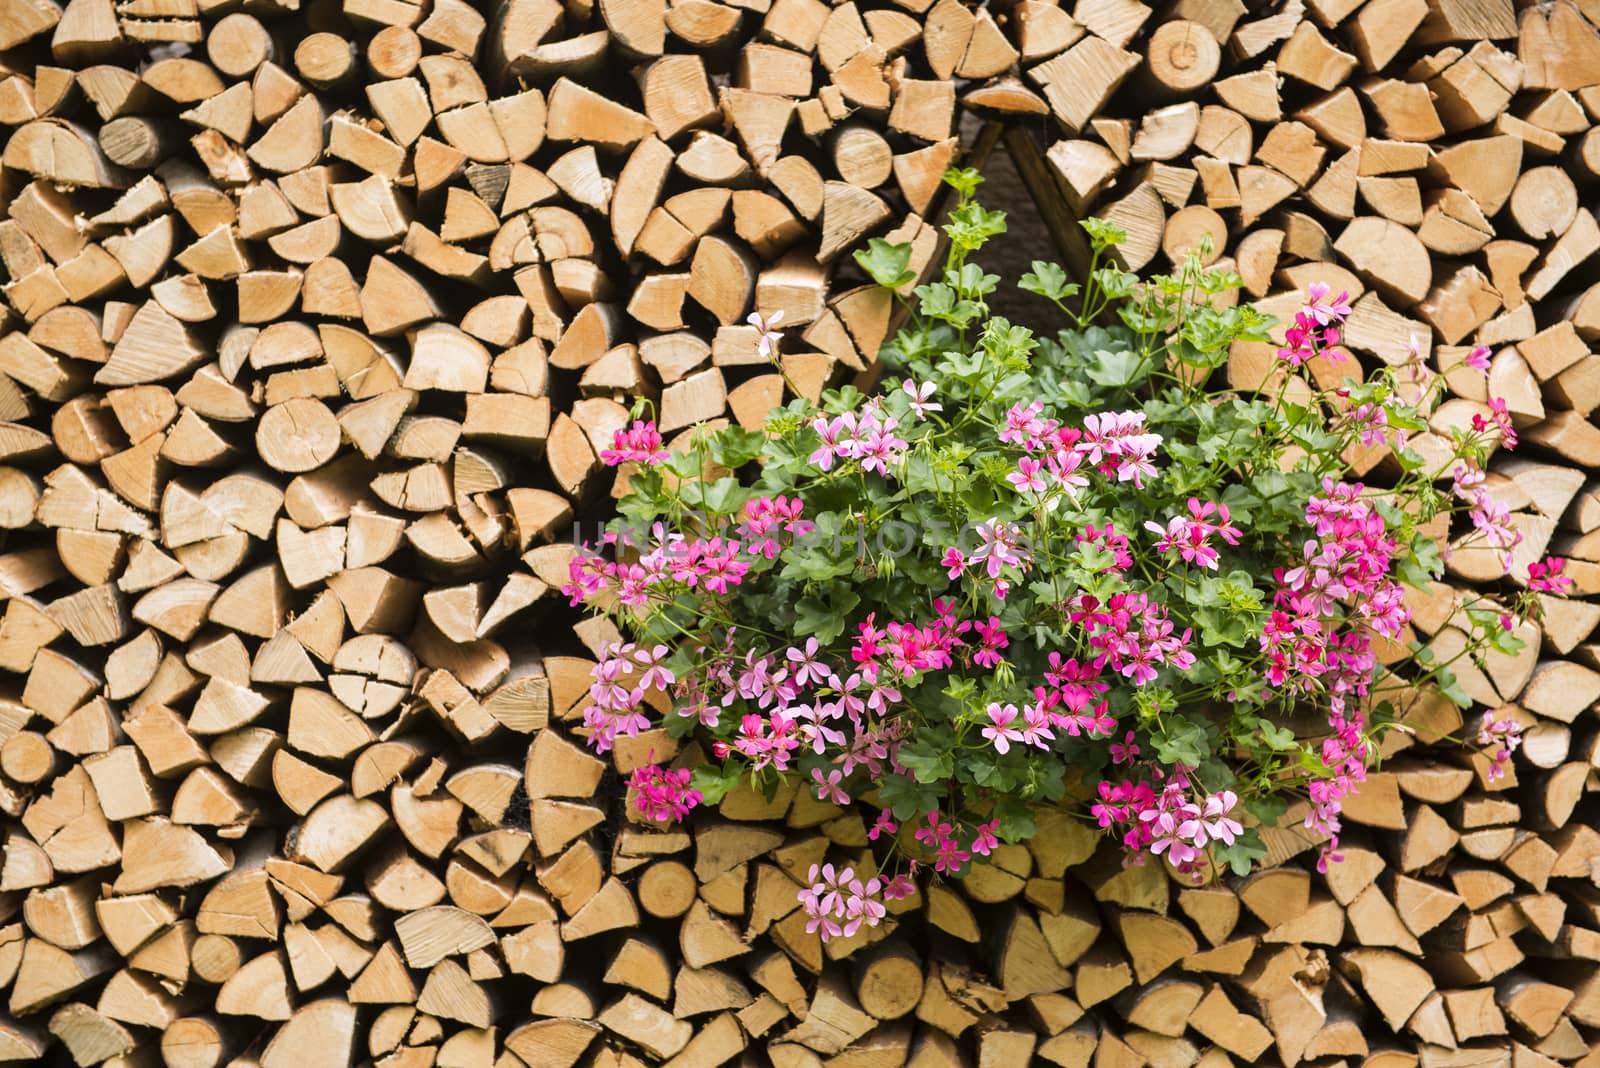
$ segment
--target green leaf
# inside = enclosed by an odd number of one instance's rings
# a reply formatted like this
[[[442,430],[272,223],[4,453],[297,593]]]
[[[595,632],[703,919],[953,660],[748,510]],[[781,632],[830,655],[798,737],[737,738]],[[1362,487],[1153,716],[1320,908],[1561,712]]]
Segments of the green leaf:
[[[943,795],[939,787],[919,782],[911,776],[901,775],[890,775],[883,779],[878,789],[879,797],[883,805],[891,809],[895,818],[902,823],[922,817],[939,806]]]
[[[978,186],[985,180],[982,175],[976,168],[951,168],[943,175],[943,181],[957,191],[961,199],[968,199],[974,195]]]
[[[1037,831],[1036,823],[1032,810],[1019,799],[1010,796],[997,799],[993,811],[993,816],[999,820],[998,837],[1007,842],[1014,843],[1031,838]]]
[[[1211,753],[1204,727],[1194,721],[1182,718],[1173,718],[1167,720],[1153,739],[1156,752],[1161,761],[1167,764],[1181,763],[1192,766],[1199,766]]]
[[[725,765],[703,764],[694,768],[691,777],[691,786],[702,794],[704,805],[718,805],[725,795],[740,783],[744,773],[742,767],[734,762]]]
[[[936,745],[929,737],[920,737],[901,747],[897,757],[900,763],[913,773],[918,782],[931,783],[949,779],[954,773],[955,768],[953,747]]]
[[[1128,351],[1110,352],[1102,350],[1094,352],[1091,364],[1085,368],[1085,373],[1097,384],[1111,388],[1126,388],[1146,378],[1146,361],[1139,353]]]
[[[1062,301],[1076,295],[1081,288],[1076,284],[1069,282],[1066,272],[1060,265],[1035,259],[1032,264],[1032,270],[1021,277],[1018,284],[1019,288],[1054,301]]]
[[[1262,795],[1251,797],[1245,801],[1246,809],[1265,826],[1275,827],[1287,812],[1288,804],[1286,799],[1277,795]]]
[[[831,643],[845,631],[850,612],[860,603],[860,596],[848,587],[835,587],[830,590],[826,601],[814,596],[803,597],[796,605],[796,615],[793,627],[798,637],[816,636],[820,643]]]
[[[893,244],[881,238],[870,238],[868,249],[857,249],[853,254],[856,261],[877,284],[889,288],[897,288],[914,280],[916,275],[907,268],[913,249],[911,243]]]
[[[1248,828],[1230,845],[1219,845],[1214,848],[1214,857],[1220,863],[1227,864],[1235,875],[1241,877],[1249,875],[1255,861],[1263,859],[1267,856],[1267,850],[1255,828]]]
[[[1100,252],[1109,247],[1119,245],[1127,240],[1127,233],[1114,224],[1098,218],[1080,220],[1080,226],[1089,234],[1094,251]]]
[[[1259,730],[1262,738],[1270,748],[1276,751],[1289,751],[1299,748],[1299,743],[1292,729],[1272,723],[1266,720],[1259,720]]]

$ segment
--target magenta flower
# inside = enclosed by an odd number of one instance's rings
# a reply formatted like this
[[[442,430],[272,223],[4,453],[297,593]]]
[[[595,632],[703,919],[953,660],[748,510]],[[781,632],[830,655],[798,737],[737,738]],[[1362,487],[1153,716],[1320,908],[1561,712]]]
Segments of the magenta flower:
[[[1464,365],[1485,374],[1490,371],[1491,351],[1488,346],[1479,345],[1473,347],[1463,359]]]
[[[1528,568],[1529,577],[1528,586],[1530,590],[1555,594],[1563,594],[1574,585],[1573,579],[1563,574],[1566,563],[1564,558],[1548,555],[1544,560],[1531,563]]]
[[[701,792],[689,787],[692,775],[688,768],[669,769],[658,766],[646,766],[635,769],[628,783],[635,792],[635,808],[652,822],[680,822],[704,800]]]
[[[1515,426],[1508,411],[1505,399],[1500,397],[1491,397],[1488,403],[1491,410],[1489,418],[1485,419],[1481,414],[1476,413],[1471,417],[1474,430],[1481,433],[1487,430],[1492,426],[1500,432],[1503,446],[1508,450],[1514,450],[1519,442]]]
[[[1002,659],[1000,651],[1008,647],[1010,639],[1001,627],[999,618],[991,615],[987,623],[976,623],[973,628],[978,635],[981,643],[979,648],[973,655],[973,662],[979,666],[991,669],[999,665]]]
[[[893,820],[891,811],[884,807],[879,812],[874,824],[867,831],[868,839],[874,841],[883,835],[892,835],[898,831],[898,826]]]
[[[1114,742],[1110,744],[1110,752],[1114,765],[1129,764],[1140,756],[1141,750],[1135,739],[1135,732],[1130,730],[1126,734],[1123,742]]]
[[[942,820],[939,812],[935,809],[927,814],[926,826],[918,828],[914,835],[916,840],[927,849],[932,850],[939,848],[940,844],[948,839],[952,829],[952,825]]]
[[[957,547],[950,547],[946,549],[941,563],[947,570],[948,577],[953,580],[958,578],[963,574],[967,564],[964,554]]]
[[[606,466],[616,466],[625,462],[634,462],[652,466],[662,462],[670,455],[664,448],[661,436],[657,431],[655,421],[636,421],[628,427],[614,432],[612,448],[600,450],[600,459]]]

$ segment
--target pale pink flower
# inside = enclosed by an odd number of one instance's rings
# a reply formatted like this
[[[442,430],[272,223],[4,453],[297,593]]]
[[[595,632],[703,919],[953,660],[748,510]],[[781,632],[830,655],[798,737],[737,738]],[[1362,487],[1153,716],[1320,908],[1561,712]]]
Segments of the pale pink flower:
[[[758,331],[757,353],[764,358],[770,357],[784,334],[773,329],[784,317],[784,309],[777,309],[764,319],[759,312],[752,312],[746,321]]]
[[[944,409],[941,404],[929,401],[936,388],[934,382],[926,382],[918,386],[910,379],[906,379],[902,384],[902,390],[910,399],[910,409],[920,417],[924,417],[931,412],[940,412]]]

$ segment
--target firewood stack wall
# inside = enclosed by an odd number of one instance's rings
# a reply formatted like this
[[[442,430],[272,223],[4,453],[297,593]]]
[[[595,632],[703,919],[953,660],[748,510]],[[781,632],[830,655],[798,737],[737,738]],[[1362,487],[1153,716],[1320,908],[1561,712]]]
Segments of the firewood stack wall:
[[[1345,341],[1364,360],[1402,360],[1409,343],[1441,367],[1475,342],[1495,349],[1489,380],[1457,374],[1420,452],[1504,395],[1525,442],[1490,474],[1524,534],[1519,564],[1555,550],[1584,594],[1600,594],[1599,288],[1600,44],[1594,3],[1494,0],[1219,0],[963,3],[958,0],[342,0],[5,0],[0,5],[0,599],[0,1061],[216,1068],[687,1066],[1223,1065],[1544,1066],[1600,1063],[1600,841],[1589,796],[1600,761],[1600,606],[1552,599],[1524,654],[1462,672],[1471,696],[1527,723],[1527,743],[1508,780],[1430,739],[1475,730],[1440,702],[1419,701],[1357,803],[1343,865],[1318,876],[1304,832],[1272,833],[1273,868],[1199,889],[1176,884],[1059,815],[959,886],[931,885],[877,932],[822,946],[796,910],[797,879],[822,858],[868,864],[863,820],[799,793],[737,793],[684,829],[661,833],[627,817],[620,776],[675,744],[657,732],[597,760],[575,736],[602,627],[575,624],[561,597],[573,526],[606,516],[612,479],[596,459],[638,395],[652,398],[669,437],[708,420],[758,425],[785,383],[755,352],[748,312],[784,310],[783,372],[803,394],[863,372],[891,324],[892,303],[855,273],[848,253],[874,234],[914,242],[919,267],[936,254],[940,172],[963,157],[958,116],[988,122],[975,150],[1012,151],[1069,263],[1081,256],[1070,216],[1106,215],[1129,231],[1128,265],[1161,267],[1207,236],[1268,309],[1291,312],[1296,288],[1320,279],[1357,298]],[[1449,590],[1415,601],[1415,635],[1447,656],[1462,643]],[[1450,564],[1462,588],[1503,578],[1488,555],[1464,550]],[[1254,386],[1271,366],[1271,350],[1240,347],[1227,373]]]

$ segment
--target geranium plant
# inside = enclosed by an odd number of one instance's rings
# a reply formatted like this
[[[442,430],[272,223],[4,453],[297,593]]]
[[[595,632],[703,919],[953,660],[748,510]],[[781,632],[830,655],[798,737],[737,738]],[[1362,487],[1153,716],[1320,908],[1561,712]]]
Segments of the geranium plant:
[[[1033,834],[1036,805],[1064,805],[1120,840],[1132,855],[1198,874],[1215,862],[1241,873],[1266,852],[1257,830],[1303,799],[1307,825],[1325,836],[1321,864],[1337,858],[1340,806],[1376,759],[1375,733],[1394,721],[1393,694],[1432,686],[1466,707],[1448,663],[1408,638],[1405,586],[1422,588],[1442,574],[1442,546],[1423,529],[1441,513],[1459,513],[1465,536],[1509,557],[1518,537],[1481,474],[1488,452],[1515,444],[1503,403],[1449,437],[1448,457],[1408,448],[1444,386],[1416,353],[1366,373],[1339,345],[1349,299],[1312,285],[1259,390],[1216,384],[1236,342],[1273,338],[1271,319],[1231,297],[1239,278],[1191,259],[1174,273],[1141,279],[1114,264],[1115,228],[1086,221],[1096,259],[1081,289],[1057,266],[1037,262],[1019,285],[1057,308],[1065,329],[1050,339],[991,315],[986,300],[1000,282],[970,260],[1006,224],[974,199],[975,173],[951,172],[959,202],[945,227],[949,257],[940,279],[916,288],[907,327],[880,354],[887,385],[870,398],[850,386],[774,410],[763,430],[697,431],[674,453],[644,420],[620,432],[605,462],[624,465],[629,488],[608,535],[573,561],[569,596],[611,616],[630,641],[603,649],[584,723],[595,750],[654,725],[699,738],[710,761],[692,769],[645,768],[632,777],[636,804],[651,819],[678,820],[750,775],[758,786],[795,776],[823,802],[866,805],[876,871],[821,867],[799,897],[825,939],[879,922],[886,900],[910,893],[921,869],[957,878],[998,846]],[[1529,589],[1559,590],[1560,561],[1546,561],[1503,594],[1464,605],[1470,656],[1517,649],[1512,623],[1537,609]],[[876,241],[856,258],[878,285],[908,286],[910,249]],[[1485,716],[1480,739],[1498,768],[1517,744],[1517,723]],[[1371,486],[1350,477],[1351,464],[1372,449],[1388,453]],[[777,317],[755,315],[761,346],[778,361]],[[1466,368],[1485,371],[1487,351],[1471,350]]]

